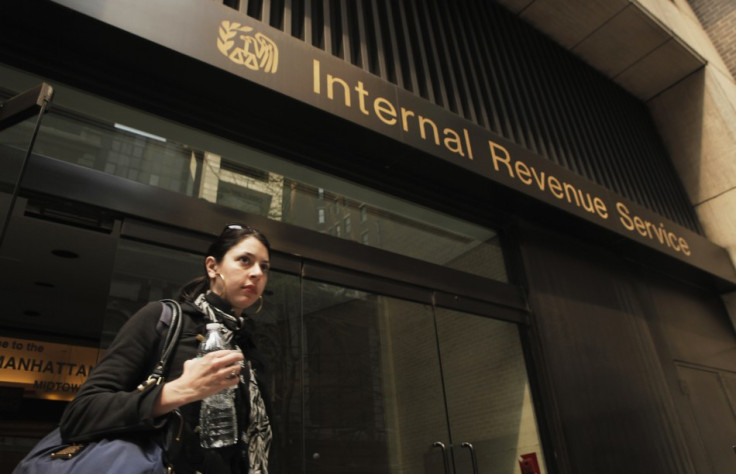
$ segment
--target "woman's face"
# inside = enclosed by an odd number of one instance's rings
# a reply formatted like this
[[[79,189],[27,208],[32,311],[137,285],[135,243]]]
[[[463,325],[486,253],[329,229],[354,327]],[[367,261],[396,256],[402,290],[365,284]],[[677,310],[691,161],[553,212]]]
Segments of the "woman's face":
[[[270,265],[268,251],[266,247],[252,235],[242,240],[225,254],[221,262],[217,262],[214,257],[208,256],[205,261],[208,275],[210,279],[210,289],[219,296],[228,301],[237,315],[257,301],[264,290],[267,281]]]

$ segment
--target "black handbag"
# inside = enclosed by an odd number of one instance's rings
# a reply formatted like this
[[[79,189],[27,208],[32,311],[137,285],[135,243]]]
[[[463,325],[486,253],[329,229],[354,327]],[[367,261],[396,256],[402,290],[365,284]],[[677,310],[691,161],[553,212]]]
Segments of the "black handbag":
[[[38,442],[27,456],[17,465],[12,474],[42,474],[46,473],[63,474],[97,474],[101,472],[114,472],[120,474],[149,474],[174,473],[169,460],[169,455],[178,448],[183,422],[180,412],[173,412],[164,428],[155,432],[130,433],[85,443],[63,443],[58,427]],[[170,355],[174,350],[180,335],[182,326],[181,309],[177,301],[171,300],[163,300],[163,310],[158,325],[169,326],[163,341],[160,360],[155,364],[149,377],[137,389],[143,391],[151,385],[161,383],[164,379]]]

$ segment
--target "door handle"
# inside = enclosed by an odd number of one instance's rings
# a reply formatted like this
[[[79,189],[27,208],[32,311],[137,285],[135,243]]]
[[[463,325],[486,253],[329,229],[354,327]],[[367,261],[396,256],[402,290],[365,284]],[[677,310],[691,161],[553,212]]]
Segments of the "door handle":
[[[445,444],[439,441],[435,441],[432,446],[434,447],[438,447],[441,449],[442,453],[443,461],[443,465],[445,474],[449,474],[449,468],[447,455],[446,448]]]
[[[470,452],[471,456],[472,465],[474,474],[478,474],[477,460],[476,455],[474,448],[472,444],[468,442],[464,442],[460,445],[464,448],[468,448]]]

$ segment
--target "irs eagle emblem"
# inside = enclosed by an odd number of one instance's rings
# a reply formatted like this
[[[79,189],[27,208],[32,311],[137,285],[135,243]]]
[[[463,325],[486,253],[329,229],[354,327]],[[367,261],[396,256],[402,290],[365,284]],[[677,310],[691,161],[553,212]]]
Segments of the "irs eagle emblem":
[[[222,21],[219,27],[219,36],[217,40],[217,46],[219,51],[233,62],[255,71],[261,70],[267,73],[275,74],[278,67],[278,48],[274,41],[259,32],[253,33],[254,28],[236,22]],[[235,45],[239,39],[242,43]]]

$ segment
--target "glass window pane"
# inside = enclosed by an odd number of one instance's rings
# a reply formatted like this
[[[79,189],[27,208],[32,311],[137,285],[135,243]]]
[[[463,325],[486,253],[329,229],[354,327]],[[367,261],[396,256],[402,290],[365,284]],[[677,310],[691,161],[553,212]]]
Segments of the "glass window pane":
[[[525,455],[535,455],[542,473],[546,472],[518,329],[515,324],[439,308],[437,312],[438,330],[443,368],[446,384],[448,408],[455,452],[454,457],[459,472],[473,472],[470,448],[462,448],[462,443],[470,443],[475,451],[479,472],[519,472],[519,457]]]
[[[304,318],[306,351],[305,370],[305,434],[307,473],[364,474],[391,473],[425,473],[426,464],[442,469],[442,454],[431,447],[436,439],[448,439],[441,382],[431,307],[326,284],[304,281]]]
[[[271,385],[268,390],[268,395],[272,409],[272,423],[275,435],[271,449],[269,474],[290,474],[302,472],[304,461],[303,445],[302,392],[301,307],[301,286],[299,277],[271,270],[264,298],[263,311],[250,316],[254,341],[258,350],[267,362]]]
[[[495,231],[304,167],[298,164],[134,110],[77,92],[65,95],[60,84],[54,106],[44,119],[35,149],[36,153],[205,200],[399,254],[504,282],[508,281],[501,247]],[[104,115],[125,116],[127,123],[106,119]],[[64,103],[65,97],[76,97],[72,103]],[[21,128],[14,127],[17,134],[28,133]],[[28,76],[30,82],[39,80]]]
[[[130,240],[121,239],[117,247],[106,312],[101,347],[107,348],[120,328],[132,315],[149,302],[166,298],[176,299],[180,287],[190,279],[200,275],[203,271],[203,257],[195,254]]]

